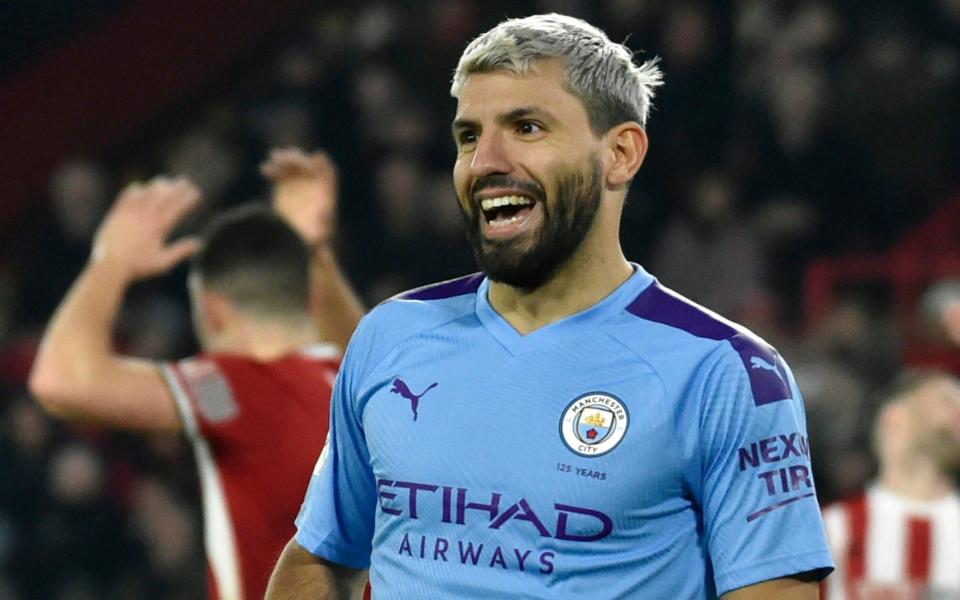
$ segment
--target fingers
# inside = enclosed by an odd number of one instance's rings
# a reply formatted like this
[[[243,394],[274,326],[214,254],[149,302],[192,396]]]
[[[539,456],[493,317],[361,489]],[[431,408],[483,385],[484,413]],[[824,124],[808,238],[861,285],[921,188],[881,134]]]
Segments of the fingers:
[[[171,226],[177,223],[186,215],[195,209],[199,204],[202,194],[197,186],[183,176],[157,183],[163,187],[158,188],[155,200],[156,204],[155,209],[163,222]]]
[[[144,186],[141,182],[132,182],[122,189],[114,203],[113,211],[115,212],[123,207],[139,202],[143,192]]]
[[[197,207],[202,196],[198,187],[185,177],[176,177],[158,176],[145,183],[135,183],[128,186],[121,194],[119,202],[127,205],[127,209],[139,213],[140,218],[148,219],[165,229],[171,228],[187,214]]]
[[[167,240],[177,223],[189,212],[197,207],[201,198],[200,189],[186,178],[157,177],[147,182],[136,182],[129,185],[119,194],[117,201],[98,229],[94,242],[93,259],[112,265],[134,279],[152,276],[165,271],[196,252],[199,247],[199,242],[190,238],[167,244]]]
[[[331,157],[325,151],[315,151],[310,157],[311,164],[315,170],[320,171],[333,173],[337,170]]]
[[[261,172],[265,177],[275,180],[300,174],[305,174],[309,173],[309,158],[307,154],[298,148],[292,147],[275,149],[271,151],[266,161],[261,164]]]
[[[164,271],[171,269],[178,264],[194,255],[201,247],[201,241],[196,238],[183,238],[170,244],[165,248],[162,260],[163,264],[162,269]]]
[[[333,162],[326,152],[319,150],[309,153],[294,147],[273,149],[267,158],[260,166],[260,171],[263,176],[275,182],[284,179],[294,177],[328,177],[336,175],[336,170]]]

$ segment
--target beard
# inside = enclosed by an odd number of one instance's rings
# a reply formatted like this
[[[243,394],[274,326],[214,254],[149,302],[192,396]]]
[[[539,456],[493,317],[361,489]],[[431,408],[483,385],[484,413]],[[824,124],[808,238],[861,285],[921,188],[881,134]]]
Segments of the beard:
[[[471,194],[490,187],[507,187],[523,191],[532,197],[542,206],[543,218],[539,231],[506,240],[488,240],[483,237],[481,225],[482,213],[478,208],[472,215],[460,207],[466,221],[467,237],[471,245],[477,265],[489,279],[522,289],[531,290],[538,288],[551,279],[579,248],[593,224],[602,199],[601,168],[597,156],[593,155],[589,160],[590,166],[585,169],[562,174],[558,177],[556,199],[552,206],[546,202],[546,195],[543,187],[534,182],[517,181],[503,175],[493,175],[477,180]]]
[[[916,448],[917,452],[931,459],[943,472],[952,473],[960,470],[960,442],[955,433],[944,427],[929,431],[916,442]]]

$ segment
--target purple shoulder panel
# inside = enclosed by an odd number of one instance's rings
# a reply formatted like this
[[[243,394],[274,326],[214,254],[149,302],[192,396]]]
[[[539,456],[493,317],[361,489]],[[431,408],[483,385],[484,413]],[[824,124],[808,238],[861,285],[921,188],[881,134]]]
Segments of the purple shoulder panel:
[[[718,318],[692,302],[654,282],[649,286],[627,307],[627,311],[641,318],[681,330],[701,338],[727,341],[740,357],[750,381],[756,406],[794,398],[784,363],[776,351],[762,340]]]
[[[424,301],[444,299],[474,293],[478,290],[484,277],[481,272],[470,275],[438,283],[425,286],[400,294],[396,299],[407,300],[420,300]]]

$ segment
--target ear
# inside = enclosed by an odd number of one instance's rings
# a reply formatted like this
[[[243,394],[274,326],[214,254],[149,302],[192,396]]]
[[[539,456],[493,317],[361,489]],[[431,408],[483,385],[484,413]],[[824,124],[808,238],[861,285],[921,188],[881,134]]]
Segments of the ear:
[[[606,177],[606,185],[615,189],[625,188],[633,178],[641,167],[648,148],[648,139],[642,127],[637,122],[627,122],[614,127],[606,134],[607,148],[611,160]]]
[[[233,319],[235,311],[234,306],[227,297],[220,293],[209,289],[204,289],[199,293],[200,307],[206,324],[212,334],[217,334],[224,330]]]

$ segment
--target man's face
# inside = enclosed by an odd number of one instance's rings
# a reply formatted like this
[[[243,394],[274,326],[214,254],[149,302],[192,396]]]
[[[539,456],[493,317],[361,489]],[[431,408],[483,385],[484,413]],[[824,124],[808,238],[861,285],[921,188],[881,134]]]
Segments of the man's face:
[[[917,390],[909,405],[913,426],[913,441],[916,451],[931,458],[944,470],[949,472],[960,468],[960,389],[955,382],[947,379],[938,379],[928,383]]]
[[[470,75],[461,89],[453,131],[458,150],[454,171],[454,181],[461,209],[467,224],[467,232],[480,268],[493,280],[532,290],[547,281],[577,250],[590,231],[603,197],[603,174],[599,154],[599,139],[593,134],[583,103],[563,88],[563,68],[555,61],[540,61],[532,72],[522,76],[504,71]]]

